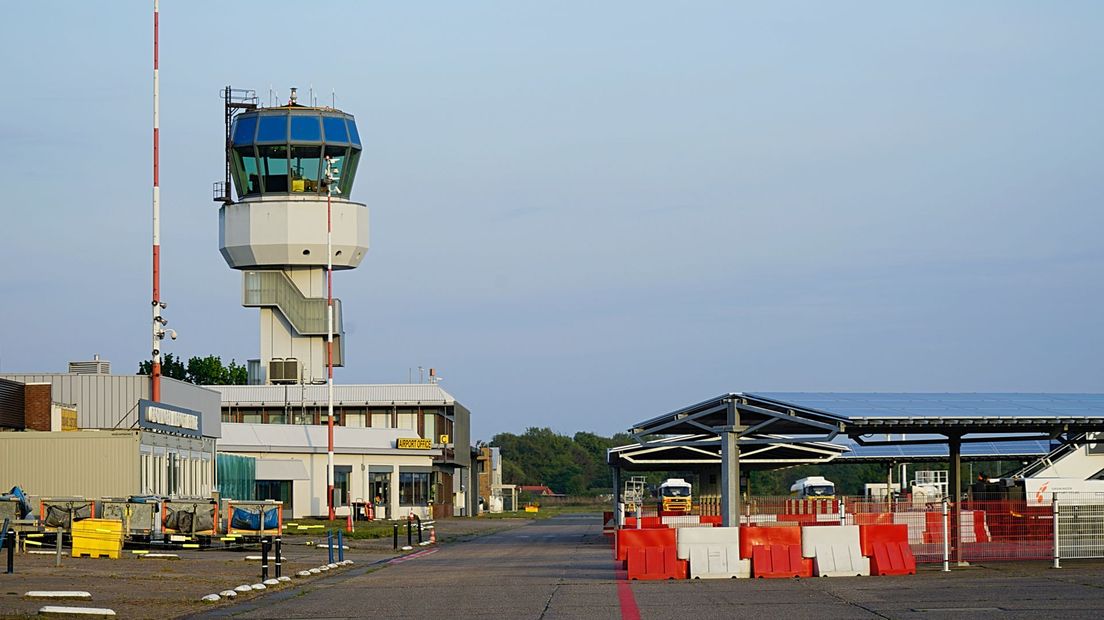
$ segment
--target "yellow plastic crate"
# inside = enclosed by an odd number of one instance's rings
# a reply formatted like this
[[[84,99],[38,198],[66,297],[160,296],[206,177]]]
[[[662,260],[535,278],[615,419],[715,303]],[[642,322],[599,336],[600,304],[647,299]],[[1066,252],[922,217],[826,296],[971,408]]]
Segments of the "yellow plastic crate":
[[[75,521],[72,526],[72,557],[79,557],[87,555],[91,557],[107,557],[113,559],[119,559],[123,544],[123,520],[105,519],[85,519],[80,521]]]

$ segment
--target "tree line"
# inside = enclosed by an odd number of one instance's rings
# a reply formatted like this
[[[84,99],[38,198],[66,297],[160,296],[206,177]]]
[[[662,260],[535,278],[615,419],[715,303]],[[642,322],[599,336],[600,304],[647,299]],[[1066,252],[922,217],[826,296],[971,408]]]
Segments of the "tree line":
[[[609,448],[634,443],[633,437],[621,432],[608,438],[589,432],[576,432],[573,436],[561,435],[548,428],[529,427],[523,434],[501,433],[495,435],[488,445],[499,448],[502,458],[503,482],[507,484],[530,485],[546,485],[555,492],[570,495],[595,495],[613,493],[611,472],[606,462],[606,452]]]
[[[499,433],[487,445],[499,447],[502,456],[503,482],[508,484],[549,486],[554,492],[575,496],[608,494],[613,492],[611,471],[606,461],[606,450],[636,442],[630,435],[622,432],[607,438],[590,432],[577,432],[571,436],[559,434],[548,428],[529,427],[523,434]],[[820,475],[834,482],[838,495],[863,495],[865,483],[886,483],[889,466],[885,464],[848,463],[836,464],[805,465],[772,470],[751,471],[749,479],[751,494],[757,496],[788,496],[793,482],[807,476]],[[968,485],[977,475],[998,476],[1021,466],[1018,462],[1002,461],[963,467],[963,486]],[[645,473],[646,483],[654,487],[667,477],[682,477],[696,481],[697,475],[688,471],[659,471]],[[913,477],[917,469],[948,469],[946,462],[909,466],[909,478]],[[899,484],[899,469],[894,467],[893,480]]]
[[[182,358],[175,357],[171,352],[162,357],[161,372],[163,376],[199,385],[243,385],[247,383],[248,375],[246,366],[237,364],[233,359],[225,365],[219,356],[211,355],[203,357],[193,356],[185,363]],[[152,372],[152,362],[147,360],[140,362],[137,374],[149,376]]]

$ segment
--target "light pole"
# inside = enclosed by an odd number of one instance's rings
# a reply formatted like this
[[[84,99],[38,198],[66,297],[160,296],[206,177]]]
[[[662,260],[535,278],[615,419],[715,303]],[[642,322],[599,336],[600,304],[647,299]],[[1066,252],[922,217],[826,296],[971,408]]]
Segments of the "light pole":
[[[335,185],[339,178],[339,171],[333,157],[325,156],[325,179],[327,194],[327,374],[328,396],[327,498],[329,520],[333,521],[335,517],[334,486],[335,479],[334,466],[333,370],[333,338],[334,334],[333,317],[334,313],[332,292],[333,288],[332,277],[333,271],[332,224],[332,194],[341,192]]]

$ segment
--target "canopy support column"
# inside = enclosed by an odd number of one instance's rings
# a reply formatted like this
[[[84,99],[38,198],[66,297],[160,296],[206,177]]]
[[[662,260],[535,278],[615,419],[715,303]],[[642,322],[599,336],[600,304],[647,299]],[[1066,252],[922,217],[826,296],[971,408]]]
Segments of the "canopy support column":
[[[727,424],[718,430],[721,442],[722,477],[721,484],[721,503],[722,525],[726,527],[738,526],[741,512],[740,479],[740,452],[737,440],[739,432],[747,427],[740,427],[739,413],[734,400],[730,400],[726,402],[727,412]]]
[[[722,525],[727,528],[738,524],[740,513],[739,475],[740,477],[739,450],[737,442],[737,432],[727,428],[721,432],[722,482],[721,483]]]

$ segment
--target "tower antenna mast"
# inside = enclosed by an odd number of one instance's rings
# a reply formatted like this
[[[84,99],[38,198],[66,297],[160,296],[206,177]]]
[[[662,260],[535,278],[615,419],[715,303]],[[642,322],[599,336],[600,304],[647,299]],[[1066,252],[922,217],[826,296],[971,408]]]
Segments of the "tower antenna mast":
[[[159,403],[161,399],[161,361],[160,344],[164,334],[161,312],[162,306],[160,295],[160,220],[159,171],[159,65],[158,59],[159,43],[159,0],[154,0],[153,21],[153,175],[152,202],[152,314],[151,400]]]

